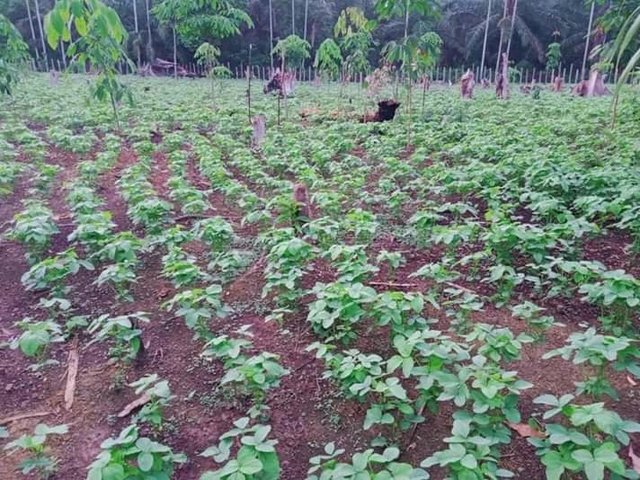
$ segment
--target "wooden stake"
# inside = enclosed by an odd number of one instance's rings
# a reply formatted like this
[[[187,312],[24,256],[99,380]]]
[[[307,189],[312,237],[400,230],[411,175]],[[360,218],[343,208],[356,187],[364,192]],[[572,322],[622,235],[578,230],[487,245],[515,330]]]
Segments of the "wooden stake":
[[[79,363],[78,342],[78,338],[76,337],[73,342],[71,349],[68,355],[67,382],[64,394],[65,408],[67,411],[71,410],[74,400],[76,385],[76,380],[78,371]]]

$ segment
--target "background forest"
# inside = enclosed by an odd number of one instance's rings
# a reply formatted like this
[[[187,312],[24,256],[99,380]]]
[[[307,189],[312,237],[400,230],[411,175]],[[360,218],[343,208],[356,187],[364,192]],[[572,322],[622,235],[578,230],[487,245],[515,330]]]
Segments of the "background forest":
[[[368,18],[377,18],[374,9],[375,0],[232,0],[234,6],[248,13],[253,23],[253,29],[244,22],[241,28],[243,34],[231,36],[223,40],[209,39],[220,47],[221,53],[220,61],[236,66],[247,60],[249,45],[253,45],[254,64],[269,65],[270,39],[273,35],[273,45],[293,33],[308,41],[312,48],[310,63],[313,59],[315,51],[324,39],[332,37],[334,26],[340,14],[345,8],[354,6],[362,9]],[[563,64],[578,65],[582,62],[592,3],[588,0],[508,0],[508,7],[516,11],[510,57],[515,66],[523,68],[542,68],[547,64],[549,45],[558,43]],[[438,33],[443,41],[440,65],[448,66],[477,65],[481,62],[485,25],[488,17],[489,25],[486,64],[494,66],[496,62],[501,31],[510,26],[504,26],[504,2],[500,0],[441,0],[439,10],[430,16],[412,12],[409,18],[410,33],[419,34],[431,31]],[[158,21],[160,17],[154,7],[158,0],[112,0],[105,3],[115,8],[129,33],[127,46],[130,58],[144,62],[155,57],[171,59],[173,46],[171,23]],[[53,0],[0,0],[0,12],[8,17],[18,28],[29,45],[34,57],[46,47],[51,57],[60,56],[60,52],[52,52],[42,40],[40,25],[44,16],[53,6]],[[402,37],[405,24],[404,15],[398,15],[378,24],[373,33],[373,46],[369,53],[371,63],[376,66],[382,48],[390,41]],[[638,0],[607,1],[599,0],[593,3],[596,22],[612,9],[631,10],[640,4]],[[180,63],[191,63],[197,45],[179,34],[177,55]]]

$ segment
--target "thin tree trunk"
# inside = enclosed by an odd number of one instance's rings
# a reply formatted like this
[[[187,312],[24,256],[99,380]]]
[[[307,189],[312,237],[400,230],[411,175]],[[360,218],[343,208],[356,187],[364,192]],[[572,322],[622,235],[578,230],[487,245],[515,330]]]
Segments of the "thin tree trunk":
[[[27,11],[30,29],[31,35],[33,41],[36,57],[38,60],[40,56],[39,51],[36,45],[37,43],[37,39],[33,23],[33,18],[31,13],[30,2],[29,0],[25,0]]]
[[[590,43],[592,29],[595,12],[595,0],[593,0],[591,7],[588,29],[586,37],[585,48],[583,59],[581,74],[581,79],[587,79],[586,73],[586,69]]]
[[[137,66],[139,69],[141,61],[140,42],[139,28],[138,19],[137,4],[137,0],[132,0],[133,7],[134,21],[134,29],[137,36],[137,44],[136,48],[137,56]]]
[[[173,50],[174,70],[174,77],[177,81],[178,76],[177,71],[177,46],[176,29],[175,24],[172,28],[173,36]]]
[[[489,25],[492,6],[492,0],[489,0],[486,20],[484,37],[482,57],[480,68],[480,76],[479,74],[480,80],[481,82],[484,78],[483,74],[485,65],[486,55],[488,39]]]
[[[504,4],[503,17],[500,23],[500,37],[499,44],[498,57],[496,65],[496,76],[500,70],[501,59],[502,55],[502,50],[504,39],[504,22],[508,16],[508,0],[504,0]]]
[[[406,0],[405,7],[405,25],[404,36],[405,42],[408,37],[409,20],[410,12],[410,0]]]
[[[511,12],[511,27],[508,42],[506,53],[507,53],[507,58],[509,58],[510,52],[515,26],[517,12],[518,4],[518,0],[515,0],[513,12]]]
[[[41,44],[43,51],[43,56],[45,61],[46,67],[45,71],[49,71],[49,65],[47,49],[43,32],[43,26],[41,17],[40,13],[39,2],[38,0],[34,0],[35,4],[36,11],[36,15],[38,26],[39,32],[41,39]]]
[[[64,44],[61,39],[59,43],[60,47],[61,57],[63,66],[65,70],[67,69],[66,54]]]
[[[308,14],[309,4],[309,0],[305,0],[305,6],[304,25],[304,38],[305,42],[307,40],[308,22]]]
[[[147,23],[148,41],[147,45],[148,47],[148,51],[147,53],[150,57],[153,53],[152,32],[151,32],[150,9],[150,5],[149,0],[145,0],[146,14]],[[148,62],[152,63],[153,59],[151,58],[147,58]]]
[[[247,101],[248,111],[249,123],[250,125],[252,120],[251,109],[251,88],[252,66],[252,52],[253,46],[251,43],[249,46],[249,61],[247,78],[248,82],[247,93]]]
[[[295,0],[292,0],[291,4],[292,10],[292,33],[294,36],[296,32],[295,27]]]
[[[313,48],[315,48],[316,35],[317,29],[317,22],[315,21],[313,21],[311,29],[311,37],[310,41],[312,49]]]
[[[137,10],[137,0],[132,0],[133,9],[134,19],[134,29],[136,33],[139,33],[138,17]]]
[[[274,66],[273,53],[272,54],[273,46],[273,11],[272,0],[269,0],[269,18],[270,38],[269,51],[271,70],[272,71],[271,75],[273,75]]]

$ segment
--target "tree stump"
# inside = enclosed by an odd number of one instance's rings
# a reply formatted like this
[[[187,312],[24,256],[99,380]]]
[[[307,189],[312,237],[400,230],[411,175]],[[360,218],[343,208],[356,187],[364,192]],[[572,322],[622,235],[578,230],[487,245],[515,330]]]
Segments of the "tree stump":
[[[496,94],[497,98],[502,99],[509,99],[509,89],[508,66],[508,58],[506,53],[502,53],[502,58],[501,69],[496,82]]]
[[[393,100],[383,100],[378,103],[378,108],[377,112],[373,113],[369,113],[364,116],[361,121],[362,123],[383,122],[394,120],[396,112],[400,105],[401,104]]]
[[[251,147],[255,149],[261,148],[263,142],[266,135],[266,117],[263,115],[258,115],[251,118],[251,123],[253,130],[251,140]]]
[[[473,99],[473,93],[475,85],[475,75],[470,68],[461,78],[461,94],[463,99]]]

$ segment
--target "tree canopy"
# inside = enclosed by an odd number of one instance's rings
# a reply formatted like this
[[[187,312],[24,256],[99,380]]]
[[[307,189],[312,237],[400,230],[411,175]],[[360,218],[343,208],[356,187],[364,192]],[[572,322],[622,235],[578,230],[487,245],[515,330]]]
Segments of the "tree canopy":
[[[457,66],[479,64],[483,53],[485,30],[487,26],[486,65],[494,65],[498,57],[500,37],[506,33],[510,37],[510,57],[514,65],[527,68],[546,68],[548,61],[549,48],[552,44],[553,58],[564,64],[581,65],[589,22],[591,0],[518,0],[516,9],[513,0],[270,0],[116,0],[105,0],[105,4],[118,13],[131,40],[127,45],[130,58],[137,58],[140,44],[149,46],[142,55],[142,61],[148,61],[151,55],[163,58],[173,58],[172,28],[176,29],[176,55],[180,63],[194,62],[193,55],[200,44],[207,42],[220,49],[219,63],[237,65],[247,62],[249,45],[253,45],[253,64],[270,65],[270,55],[277,44],[294,34],[310,45],[308,64],[313,63],[319,48],[326,39],[335,39],[345,57],[351,55],[343,43],[350,43],[353,51],[365,52],[358,60],[359,65],[377,65],[382,49],[391,41],[398,41],[410,35],[418,37],[432,31],[442,39],[440,65]],[[33,0],[0,0],[0,11],[17,27],[34,55],[42,49]],[[596,21],[591,35],[601,32],[610,40],[625,25],[625,21],[640,4],[640,0],[594,0]],[[55,0],[39,0],[38,7],[42,17],[52,9]],[[360,12],[367,25],[354,23],[353,12]],[[337,35],[335,30],[337,23],[344,32]],[[505,18],[504,1],[509,3]],[[638,45],[637,35],[631,44]]]

